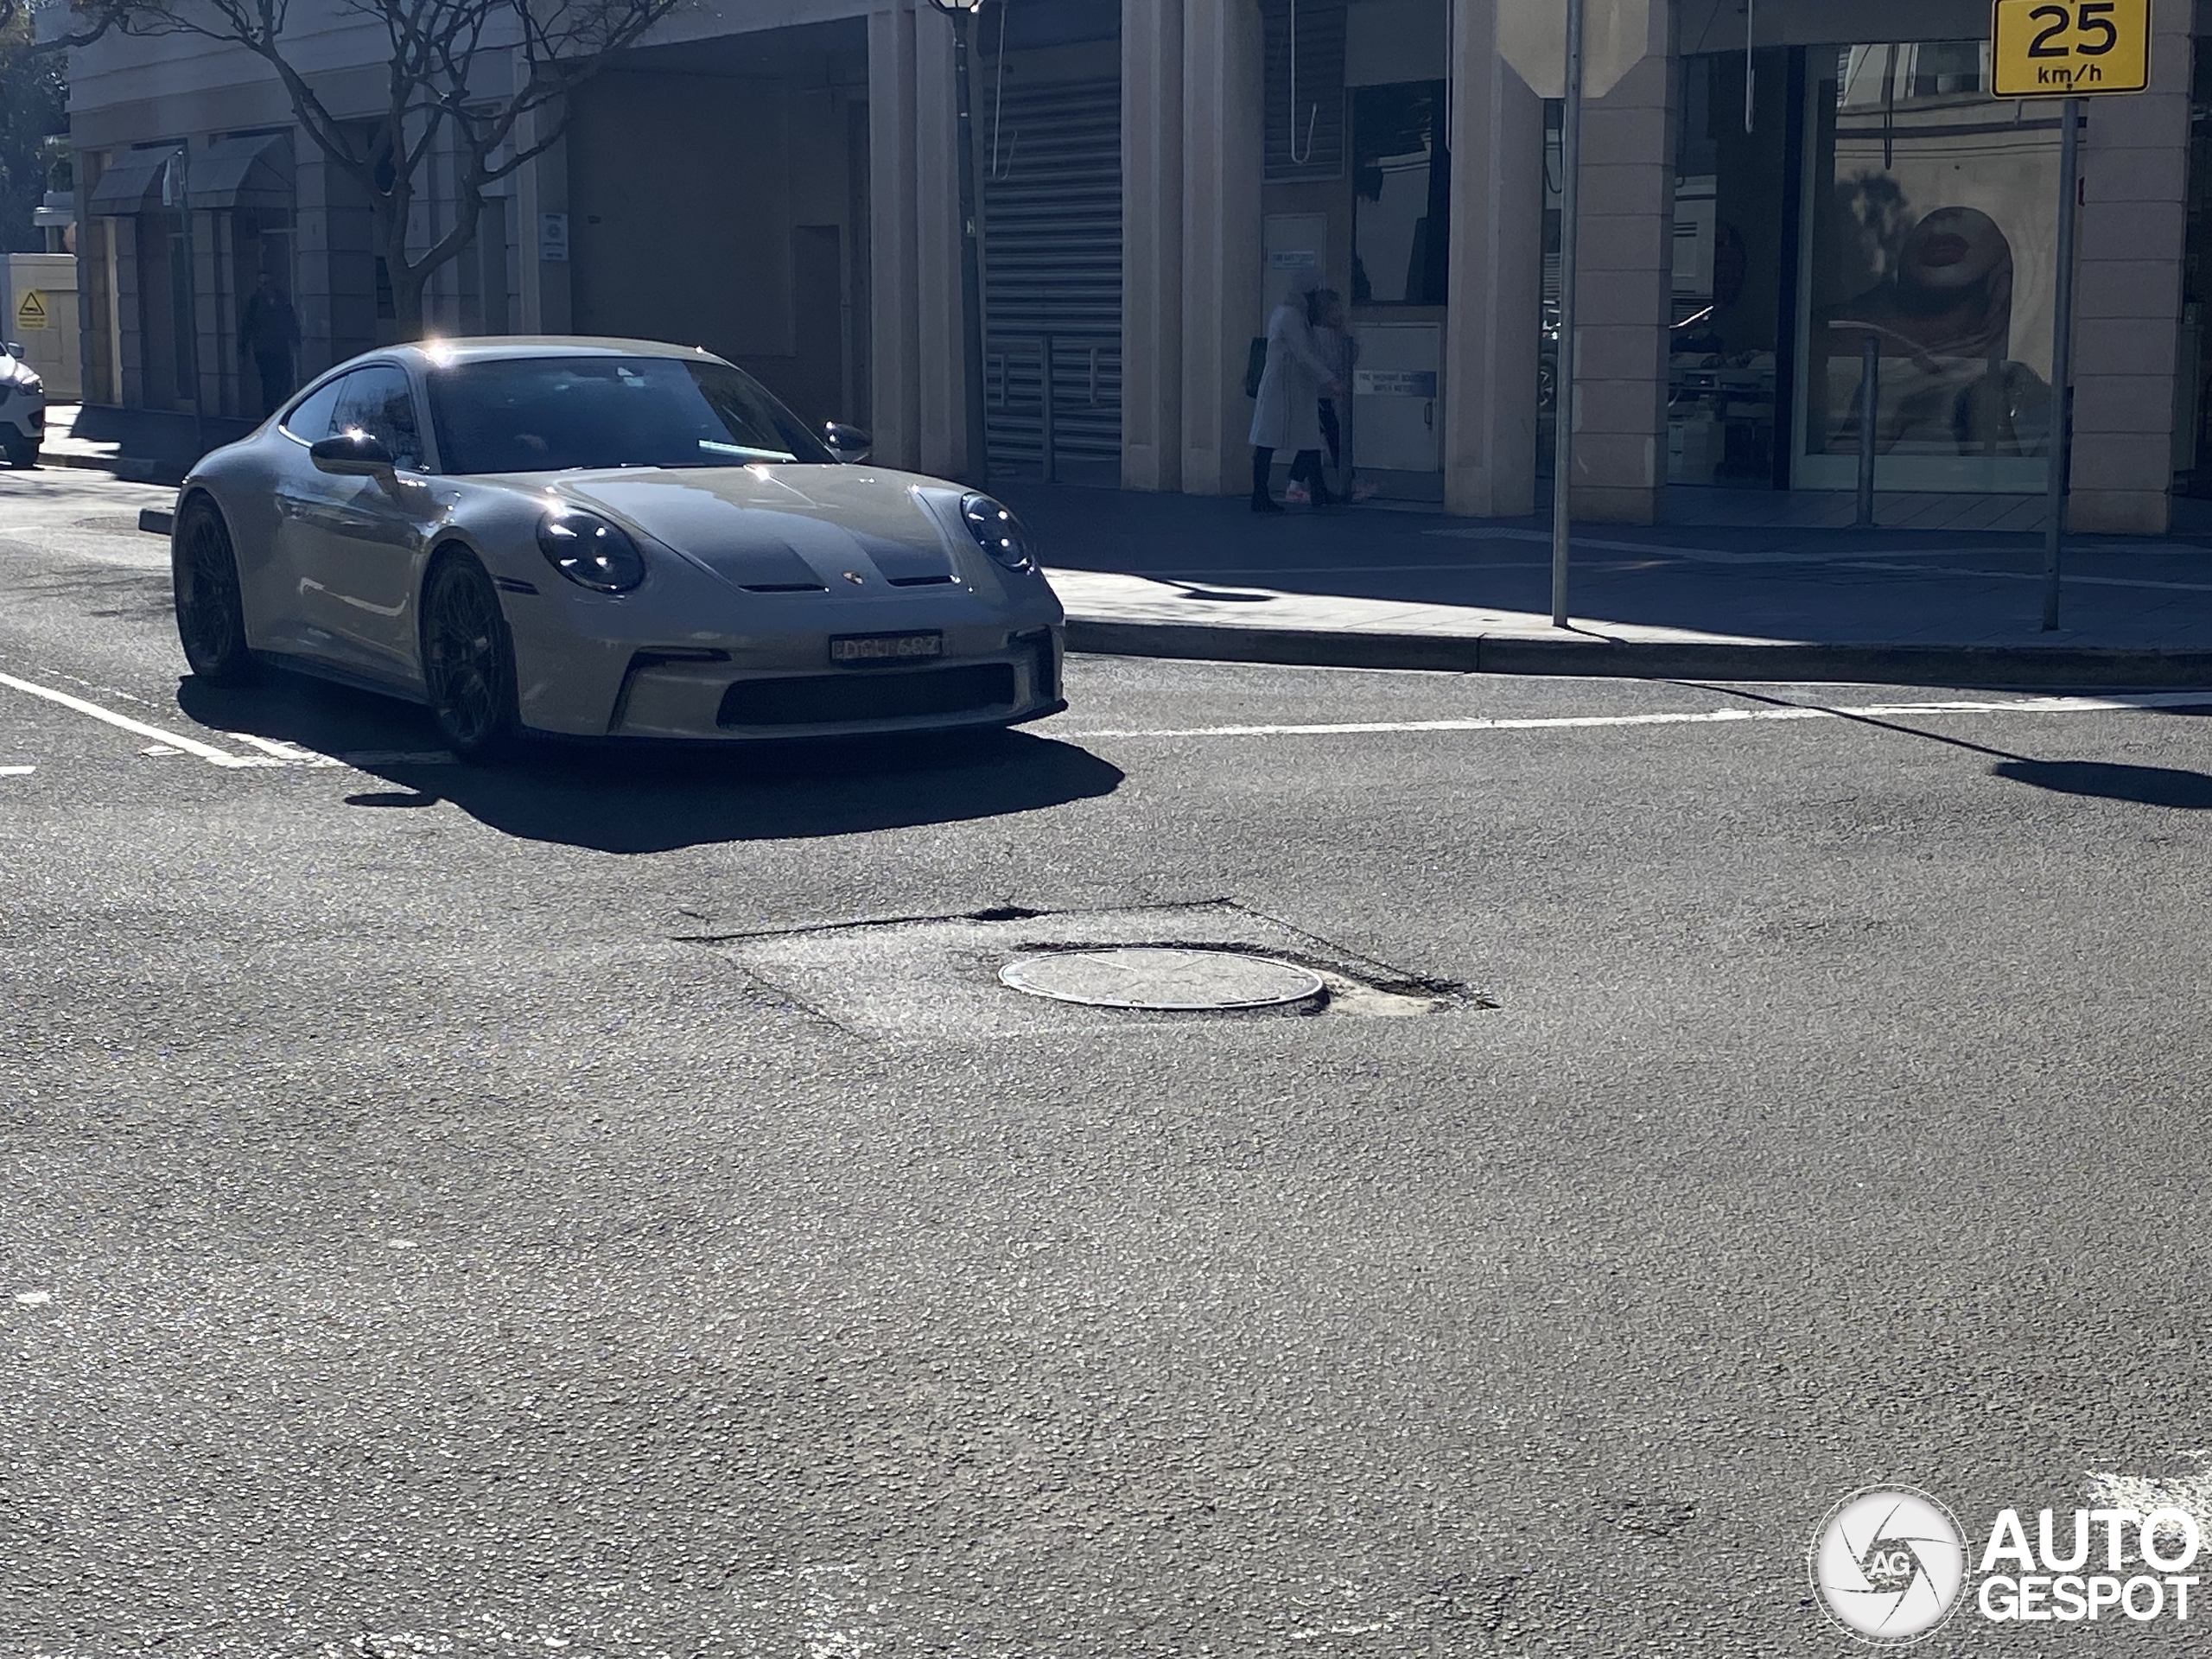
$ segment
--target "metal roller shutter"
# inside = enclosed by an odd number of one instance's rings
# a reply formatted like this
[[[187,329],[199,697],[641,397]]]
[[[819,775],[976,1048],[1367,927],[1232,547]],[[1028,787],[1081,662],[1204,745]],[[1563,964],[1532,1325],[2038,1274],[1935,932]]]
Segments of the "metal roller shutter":
[[[1119,82],[1107,79],[1006,87],[996,117],[987,105],[978,121],[979,164],[983,173],[983,228],[988,444],[993,466],[1035,469],[1044,454],[1043,341],[1052,340],[1053,448],[1058,460],[1118,462],[1121,445],[1122,203]],[[995,125],[1000,155],[992,167],[989,138]]]

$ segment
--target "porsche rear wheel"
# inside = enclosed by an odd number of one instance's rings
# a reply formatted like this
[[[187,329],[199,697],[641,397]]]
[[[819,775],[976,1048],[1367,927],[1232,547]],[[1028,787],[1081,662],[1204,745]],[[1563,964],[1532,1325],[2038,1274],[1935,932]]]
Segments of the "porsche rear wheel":
[[[221,517],[210,502],[198,499],[186,507],[173,541],[172,556],[174,602],[180,640],[194,677],[216,686],[236,686],[250,681],[255,667],[247,645],[241,593],[233,547]]]
[[[518,744],[519,730],[512,640],[493,583],[473,556],[457,552],[435,563],[425,585],[422,610],[424,675],[431,712],[449,749],[464,760],[489,764],[512,757]]]

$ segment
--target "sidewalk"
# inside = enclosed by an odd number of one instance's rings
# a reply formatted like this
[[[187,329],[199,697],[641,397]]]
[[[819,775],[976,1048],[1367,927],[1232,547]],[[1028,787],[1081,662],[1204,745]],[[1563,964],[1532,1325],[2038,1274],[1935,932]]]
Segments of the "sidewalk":
[[[1541,520],[1479,521],[1368,505],[1256,518],[1243,500],[1008,483],[997,491],[1036,531],[1070,618],[1070,647],[1099,652],[1351,666],[1538,673],[1839,680],[2030,688],[2212,686],[2212,547],[2190,539],[2080,537],[2067,543],[2059,630],[2041,632],[2043,538],[2015,532],[1715,525],[1577,530],[1569,593],[1570,630],[1550,626],[1550,530]]]
[[[1917,521],[1915,527],[1860,531],[1758,520],[1821,505],[1764,495],[1698,505],[1702,524],[1637,529],[1593,525],[1575,533],[1567,630],[1549,626],[1550,531],[1542,519],[1474,520],[1372,503],[1258,518],[1240,498],[1197,497],[1007,480],[995,488],[1039,533],[1052,581],[1068,609],[1070,647],[1100,653],[1340,666],[1522,673],[1842,681],[2030,689],[2212,687],[2212,530],[2155,539],[2082,537],[2067,543],[2058,630],[2041,631],[2043,545],[2040,534],[1932,524],[1925,500],[1884,497],[1884,516]],[[46,461],[173,484],[196,454],[189,416],[60,406],[50,410]],[[2037,509],[2009,499],[1976,518],[2018,523]],[[244,435],[246,423],[209,420],[210,444]]]
[[[189,414],[52,404],[48,410],[41,464],[99,470],[130,481],[175,486],[200,454],[247,435],[254,423],[209,416],[198,432]]]

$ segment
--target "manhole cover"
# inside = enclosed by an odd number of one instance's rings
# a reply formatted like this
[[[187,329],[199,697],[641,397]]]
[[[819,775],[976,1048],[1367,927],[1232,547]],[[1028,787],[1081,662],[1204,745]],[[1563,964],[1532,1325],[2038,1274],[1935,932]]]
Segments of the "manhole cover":
[[[1126,947],[1049,952],[1022,957],[1007,964],[998,975],[1002,983],[1029,995],[1093,1006],[1169,1011],[1224,1010],[1274,1007],[1313,1001],[1323,995],[1324,982],[1319,974],[1286,962],[1224,950],[1154,947]]]

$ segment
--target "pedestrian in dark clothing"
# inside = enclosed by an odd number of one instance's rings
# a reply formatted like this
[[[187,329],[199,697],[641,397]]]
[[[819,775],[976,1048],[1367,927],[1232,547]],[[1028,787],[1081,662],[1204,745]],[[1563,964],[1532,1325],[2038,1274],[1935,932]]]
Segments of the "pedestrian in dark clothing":
[[[1353,379],[1359,346],[1351,330],[1342,297],[1333,290],[1321,289],[1309,296],[1309,317],[1315,349],[1332,371],[1335,386],[1324,388],[1319,408],[1319,429],[1326,447],[1330,468],[1338,475],[1338,499],[1363,500],[1373,496],[1373,488],[1358,481],[1354,472],[1346,467],[1340,403]]]
[[[270,273],[264,270],[245,308],[239,328],[239,355],[251,359],[259,378],[264,415],[273,414],[294,385],[294,352],[301,338],[294,307]]]

